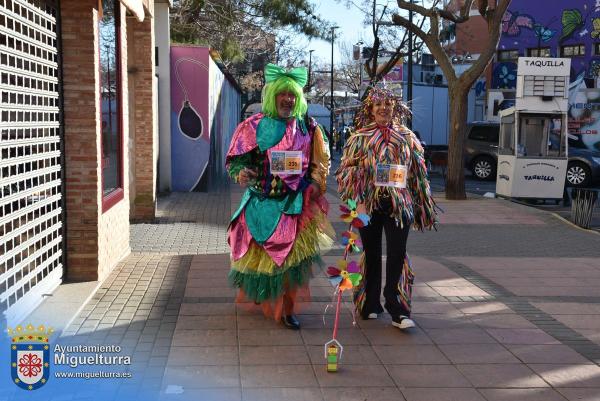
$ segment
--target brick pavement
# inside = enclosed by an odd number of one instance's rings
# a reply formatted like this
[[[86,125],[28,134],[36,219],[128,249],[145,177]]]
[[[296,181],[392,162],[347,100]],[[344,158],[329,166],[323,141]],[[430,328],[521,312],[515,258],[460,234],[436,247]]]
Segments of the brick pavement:
[[[572,227],[543,211],[501,200],[474,198],[462,202],[438,200],[445,212],[438,232],[411,233],[408,246],[416,272],[414,315],[418,327],[406,334],[391,326],[389,316],[383,315],[377,320],[352,322],[350,302],[344,302],[339,339],[346,348],[339,373],[325,373],[322,345],[331,337],[332,309],[323,314],[333,292],[322,269],[317,269],[311,284],[314,302],[301,308],[302,331],[292,332],[233,302],[235,293],[227,286],[228,256],[224,241],[228,216],[241,193],[236,189],[230,194],[175,194],[160,200],[157,224],[132,226],[134,253],[114,271],[60,340],[66,343],[91,343],[122,344],[135,361],[134,378],[120,383],[120,388],[99,388],[115,399],[128,390],[164,400],[406,400],[411,401],[482,400],[600,400],[600,293],[597,289],[600,282],[600,237]],[[339,228],[336,197],[330,192],[332,222]],[[326,262],[335,262],[339,248],[325,255]],[[82,389],[71,398],[90,397],[89,390]]]

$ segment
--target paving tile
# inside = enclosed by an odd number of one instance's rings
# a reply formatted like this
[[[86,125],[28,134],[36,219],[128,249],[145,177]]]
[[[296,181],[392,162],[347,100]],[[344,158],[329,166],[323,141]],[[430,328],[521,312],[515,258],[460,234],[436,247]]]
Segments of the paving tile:
[[[473,323],[462,314],[457,316],[452,316],[441,314],[412,314],[411,318],[415,321],[418,326],[424,329],[435,328],[453,328],[476,327]]]
[[[407,330],[401,330],[390,325],[382,328],[374,329],[363,329],[362,331],[371,345],[397,345],[428,344],[432,344],[431,339],[426,335],[424,331],[418,328],[414,328]]]
[[[303,329],[300,331],[305,344],[310,345],[323,345],[332,338],[333,330],[325,328],[323,329]],[[353,328],[349,329],[338,329],[337,338],[340,343],[346,345],[368,345],[368,340],[359,328]]]
[[[394,383],[383,365],[346,365],[342,362],[338,367],[338,372],[334,373],[326,373],[326,364],[316,365],[314,367],[320,387],[350,387],[354,386],[371,387],[393,387]]]
[[[185,347],[175,346],[170,348],[167,365],[172,366],[184,366],[207,365],[239,365],[238,351],[238,347],[234,346],[197,347]]]
[[[485,330],[499,342],[503,344],[525,344],[540,345],[559,344],[559,342],[553,337],[539,329],[487,329]]]
[[[564,397],[570,401],[600,401],[600,387],[596,388],[561,388],[557,389]]]
[[[311,365],[242,365],[241,370],[242,388],[261,387],[317,387],[317,382]]]
[[[239,342],[240,345],[254,346],[269,345],[302,345],[303,343],[302,338],[299,331],[290,330],[282,326],[278,327],[280,328],[264,330],[246,329],[242,329],[238,330]]]
[[[401,391],[407,401],[487,401],[475,389],[471,388],[403,388]]]
[[[518,358],[525,363],[560,364],[570,363],[581,364],[592,363],[590,361],[564,344],[557,344],[555,345],[506,345],[507,348]]]
[[[311,364],[309,358],[306,348],[302,345],[270,346],[241,346],[239,350],[240,362],[241,365],[279,365],[283,364],[294,365],[298,364],[303,365]]]
[[[261,314],[257,315],[253,314],[254,315],[237,315],[237,327],[240,329],[270,330],[278,329],[282,329],[281,323],[276,321],[272,318],[266,317]],[[301,326],[304,327],[304,324]]]
[[[191,389],[178,386],[172,386],[170,387],[165,387],[160,397],[160,401],[172,401],[195,400],[227,401],[242,401],[242,391],[238,388],[216,389]]]
[[[508,363],[520,363],[520,361],[506,349],[506,348],[499,344],[443,344],[438,347],[453,364],[485,364]]]
[[[503,314],[474,314],[468,315],[470,321],[482,328],[524,329],[530,329],[537,328],[535,325],[523,317],[516,314],[510,314],[507,313]]]
[[[176,330],[173,335],[172,346],[230,346],[237,345],[237,334],[236,330]]]
[[[347,387],[343,388],[324,388],[322,389],[325,401],[338,401],[342,400],[347,401],[405,401],[405,400],[400,391],[394,387],[382,387],[378,388],[360,387]]]
[[[555,388],[561,387],[574,388],[582,387],[587,388],[600,388],[600,366],[593,364],[562,364],[529,364],[528,366],[532,369]]]
[[[221,316],[228,315],[235,315],[235,304],[229,303],[182,303],[179,315],[217,315]]]
[[[450,362],[436,346],[432,345],[377,345],[373,347],[382,363],[387,364],[401,364],[405,365],[410,364],[449,364]]]
[[[323,396],[319,388],[245,388],[243,391],[243,401],[279,401],[283,400],[288,401],[323,401]]]
[[[240,381],[240,372],[238,366],[198,366],[172,367],[168,366],[165,370],[163,381],[164,386],[172,385],[181,386],[185,388],[208,388],[231,387],[239,387]]]
[[[547,387],[549,385],[534,372],[525,365],[511,364],[472,364],[470,365],[457,365],[457,367],[470,382],[476,387],[513,388],[524,388]]]
[[[223,316],[215,315],[205,315],[201,316],[180,316],[177,321],[176,330],[196,330],[219,329],[236,329],[236,321],[234,315],[227,315]]]
[[[489,401],[565,401],[565,399],[555,390],[548,388],[520,388],[516,389],[479,389],[479,392]]]
[[[497,342],[482,329],[475,327],[473,328],[459,328],[437,329],[425,329],[426,333],[430,336],[433,342],[437,344],[492,344]]]
[[[488,302],[468,302],[452,303],[452,305],[462,312],[466,314],[492,314],[490,313],[499,314],[514,314],[514,311],[509,308],[506,304],[499,302],[493,301]]]
[[[443,387],[447,388],[454,387],[470,387],[471,385],[467,379],[453,365],[386,365],[390,375],[394,380],[397,386],[401,388],[410,387]]]

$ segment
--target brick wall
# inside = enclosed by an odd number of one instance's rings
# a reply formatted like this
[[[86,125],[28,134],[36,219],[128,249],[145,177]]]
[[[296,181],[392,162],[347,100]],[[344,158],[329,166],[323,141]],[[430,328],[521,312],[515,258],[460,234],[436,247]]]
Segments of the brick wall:
[[[152,221],[155,215],[156,205],[156,168],[158,139],[155,137],[157,133],[156,121],[155,117],[157,113],[154,83],[155,77],[155,56],[154,19],[146,17],[143,22],[128,18],[129,51],[130,55],[128,67],[129,73],[132,108],[130,127],[132,131],[132,142],[133,152],[131,156],[132,170],[131,182],[132,188],[131,198],[132,220],[139,221]]]
[[[129,214],[128,193],[128,180],[124,179],[125,198],[103,214],[101,210],[102,200],[101,165],[101,145],[99,83],[98,24],[98,0],[62,0],[61,5],[65,144],[66,192],[65,205],[67,213],[66,231],[67,245],[67,279],[74,281],[102,280],[129,248]],[[124,155],[128,153],[127,104],[127,74],[123,73],[123,115]],[[122,28],[122,49],[124,72],[126,72],[126,34]],[[128,162],[124,157],[124,177],[128,177]],[[125,17],[120,20],[125,27]],[[121,15],[126,14],[121,6]]]
[[[97,279],[98,261],[98,218],[100,213],[98,204],[99,158],[100,145],[99,134],[99,103],[97,87],[98,73],[98,62],[96,29],[97,23],[97,1],[92,0],[72,1],[61,1],[64,114],[65,136],[66,199],[65,204],[67,215],[67,268],[68,279],[77,281]]]

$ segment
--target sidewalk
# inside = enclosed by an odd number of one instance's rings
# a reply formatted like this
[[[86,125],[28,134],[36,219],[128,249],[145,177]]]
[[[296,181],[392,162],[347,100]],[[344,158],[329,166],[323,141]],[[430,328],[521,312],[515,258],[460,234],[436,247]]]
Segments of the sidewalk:
[[[73,387],[69,396],[42,397],[47,399],[129,399],[129,393],[164,400],[297,400],[518,401],[600,400],[600,236],[570,226],[548,212],[497,199],[474,198],[464,201],[446,201],[440,193],[437,202],[444,211],[438,232],[410,233],[408,249],[417,275],[413,299],[416,328],[405,333],[391,326],[389,316],[383,315],[377,320],[352,322],[351,304],[345,301],[338,338],[345,348],[338,373],[326,373],[322,346],[332,335],[333,308],[323,314],[334,292],[323,270],[316,268],[311,287],[314,302],[301,308],[302,331],[295,332],[233,303],[235,294],[227,285],[229,262],[226,234],[228,219],[241,193],[235,189],[231,194],[175,194],[159,200],[158,224],[132,225],[132,255],[113,272],[58,341],[64,344],[121,344],[124,355],[131,355],[134,378]],[[337,231],[341,231],[335,187],[330,185],[331,218]],[[335,248],[323,257],[327,263],[335,263],[341,250]]]

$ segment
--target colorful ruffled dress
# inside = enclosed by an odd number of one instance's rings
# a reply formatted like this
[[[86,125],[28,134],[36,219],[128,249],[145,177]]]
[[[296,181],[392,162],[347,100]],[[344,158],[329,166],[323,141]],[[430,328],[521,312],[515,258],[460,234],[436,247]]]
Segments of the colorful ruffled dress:
[[[336,172],[336,178],[338,182],[338,191],[343,201],[351,199],[364,204],[368,214],[372,215],[373,211],[385,208],[391,203],[391,217],[395,218],[398,224],[408,223],[418,230],[431,229],[437,221],[436,206],[431,194],[425,161],[423,148],[414,134],[404,126],[381,127],[373,122],[351,135],[345,147],[340,167]],[[407,166],[407,181],[406,188],[375,186],[377,163],[394,164]],[[406,310],[410,311],[411,297],[414,274],[407,255],[404,260],[403,269],[398,287],[400,301]],[[355,292],[355,304],[360,312],[365,300],[365,279]],[[366,266],[362,259],[363,277],[366,277]],[[386,201],[386,206],[382,205],[382,201]]]
[[[326,216],[328,205],[324,197],[329,166],[329,153],[325,137],[315,121],[292,118],[287,120],[271,118],[260,113],[252,116],[240,124],[234,133],[226,159],[226,166],[231,177],[236,181],[242,168],[251,168],[258,173],[257,179],[244,191],[239,207],[233,216],[230,224],[228,241],[231,248],[231,270],[229,275],[230,283],[241,291],[237,300],[247,300],[262,304],[264,313],[280,319],[284,292],[293,296],[299,288],[307,289],[313,263],[319,260],[321,248],[331,245],[334,234]],[[301,174],[272,174],[270,164],[272,151],[302,151]],[[312,182],[319,185],[320,194],[312,200],[304,196],[307,189]]]

